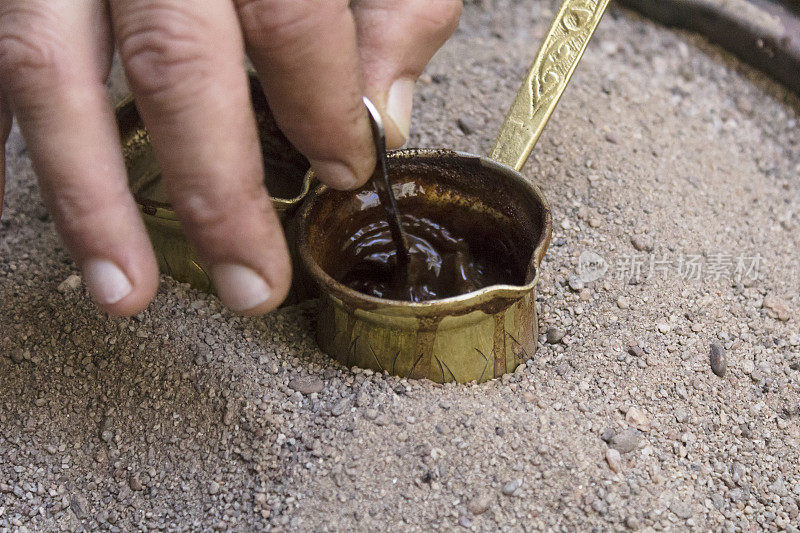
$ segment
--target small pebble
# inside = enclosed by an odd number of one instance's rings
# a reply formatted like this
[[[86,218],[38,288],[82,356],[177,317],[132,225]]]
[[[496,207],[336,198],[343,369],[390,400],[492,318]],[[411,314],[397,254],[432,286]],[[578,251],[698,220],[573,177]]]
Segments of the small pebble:
[[[137,475],[131,474],[128,479],[128,483],[131,490],[136,491],[142,491],[144,487]]]
[[[622,454],[629,453],[637,448],[641,439],[642,432],[635,428],[629,428],[614,435],[609,443],[610,447],[615,449]]]
[[[720,377],[724,377],[727,370],[727,360],[726,353],[723,347],[717,344],[713,343],[710,346],[710,351],[709,360],[711,368],[714,374]]]
[[[304,395],[308,395],[321,392],[324,387],[324,383],[318,376],[303,376],[292,380],[288,383],[290,388]]]
[[[490,507],[493,499],[491,492],[485,491],[474,497],[467,505],[467,510],[472,514],[476,516],[480,515],[487,511]]]
[[[334,405],[331,410],[331,414],[337,417],[342,415],[350,408],[350,404],[349,400],[345,398],[341,400]]]
[[[582,290],[585,286],[583,281],[580,276],[576,275],[570,275],[568,282],[569,286],[572,290],[577,292]]]
[[[690,518],[693,514],[692,508],[690,502],[684,502],[677,500],[673,500],[670,506],[670,510],[681,519],[686,519]]]
[[[522,483],[522,479],[516,479],[506,483],[503,487],[501,492],[507,496],[511,496],[515,494],[521,487]]]
[[[630,308],[630,301],[627,297],[621,296],[617,298],[616,303],[618,307],[619,308],[625,310]]]
[[[546,339],[549,344],[556,344],[560,342],[564,337],[566,333],[563,329],[552,327],[547,329],[546,335]]]
[[[479,124],[474,118],[467,116],[461,116],[457,121],[457,126],[465,135],[469,135],[479,130],[480,128]]]
[[[787,302],[771,293],[763,299],[762,307],[766,310],[768,316],[783,321],[788,321],[791,317],[791,310]]]
[[[64,294],[77,290],[81,285],[81,277],[73,273],[58,285],[57,289],[59,293]]]
[[[630,530],[634,531],[638,530],[641,526],[639,521],[635,516],[631,515],[625,519],[625,526]]]
[[[635,235],[631,237],[631,242],[633,246],[637,251],[650,252],[654,249],[654,241],[652,236],[644,234],[646,235]]]
[[[619,451],[613,448],[607,448],[605,454],[605,458],[610,468],[613,472],[617,473],[621,472],[622,468],[622,463],[621,456]]]
[[[591,506],[594,511],[601,515],[605,515],[608,510],[608,505],[600,498],[595,498],[592,502]]]
[[[753,107],[751,102],[746,98],[739,95],[736,99],[736,108],[745,115],[751,115],[753,111]]]
[[[645,353],[643,349],[637,344],[633,344],[628,347],[628,353],[636,357],[644,357]]]
[[[379,414],[373,421],[374,424],[378,426],[384,426],[389,425],[391,421],[387,414]]]
[[[644,411],[635,407],[630,407],[625,416],[626,420],[641,430],[645,430],[649,429],[650,421]]]

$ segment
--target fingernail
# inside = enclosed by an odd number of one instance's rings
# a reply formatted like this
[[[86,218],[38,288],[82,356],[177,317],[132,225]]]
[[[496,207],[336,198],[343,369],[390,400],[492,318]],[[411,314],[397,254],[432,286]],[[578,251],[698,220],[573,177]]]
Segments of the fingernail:
[[[83,268],[84,279],[90,293],[97,302],[103,305],[110,305],[118,302],[132,292],[132,286],[128,278],[118,266],[114,262],[103,259],[90,259],[84,263]]]
[[[409,138],[411,113],[413,99],[413,94],[415,82],[410,79],[398,79],[391,86],[387,96],[387,102],[386,111],[402,134],[405,140]]]
[[[350,190],[358,187],[364,183],[364,180],[359,180],[351,168],[342,162],[334,161],[311,161],[311,166],[314,171],[315,177],[324,183],[337,189]]]
[[[253,270],[243,265],[231,264],[219,264],[212,267],[211,272],[215,288],[224,305],[236,313],[256,308],[268,300],[271,294],[271,289],[264,279]]]

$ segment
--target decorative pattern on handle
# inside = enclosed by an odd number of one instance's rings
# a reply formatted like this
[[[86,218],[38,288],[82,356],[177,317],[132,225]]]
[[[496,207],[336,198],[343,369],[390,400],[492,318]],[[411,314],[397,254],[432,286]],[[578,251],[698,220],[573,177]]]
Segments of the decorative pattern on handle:
[[[554,109],[601,18],[610,0],[565,0],[548,33],[506,117],[490,155],[492,159],[519,170],[524,164]]]

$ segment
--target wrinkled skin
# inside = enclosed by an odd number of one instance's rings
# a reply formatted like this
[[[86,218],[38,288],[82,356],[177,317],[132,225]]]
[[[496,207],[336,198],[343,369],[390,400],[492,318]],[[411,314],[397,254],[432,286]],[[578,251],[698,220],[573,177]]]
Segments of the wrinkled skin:
[[[260,314],[275,308],[284,298],[290,285],[291,267],[283,234],[265,187],[255,122],[250,103],[244,63],[246,55],[256,68],[276,119],[286,135],[310,161],[321,181],[340,190],[358,187],[367,180],[376,161],[362,95],[372,98],[383,114],[390,146],[401,146],[408,136],[413,84],[435,52],[454,31],[461,11],[461,0],[103,0],[0,0],[0,140],[5,144],[13,115],[17,120],[39,180],[42,195],[63,240],[83,272],[84,280],[98,304],[110,314],[131,315],[143,309],[154,296],[158,281],[156,260],[129,190],[111,106],[104,89],[114,50],[118,51],[138,107],[148,129],[162,169],[167,192],[189,238],[208,267],[222,302],[242,314]],[[0,199],[5,179],[0,170]]]

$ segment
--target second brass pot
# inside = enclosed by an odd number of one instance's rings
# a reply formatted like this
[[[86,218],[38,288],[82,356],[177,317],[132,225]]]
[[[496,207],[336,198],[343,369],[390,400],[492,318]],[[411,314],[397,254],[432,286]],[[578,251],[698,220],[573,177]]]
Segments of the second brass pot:
[[[186,238],[177,215],[168,202],[161,178],[161,172],[146,129],[132,98],[128,98],[117,106],[115,114],[131,191],[138,205],[153,246],[160,271],[197,289],[208,292],[213,291],[211,280],[195,251]],[[284,226],[291,255],[295,255],[292,216],[312,186],[308,161],[296,150],[277,127],[260,85],[254,73],[250,72],[249,78],[251,98],[256,118],[265,174],[265,183],[272,198],[272,204]],[[293,287],[285,303],[294,303],[307,296],[302,286],[303,274],[295,270]]]

